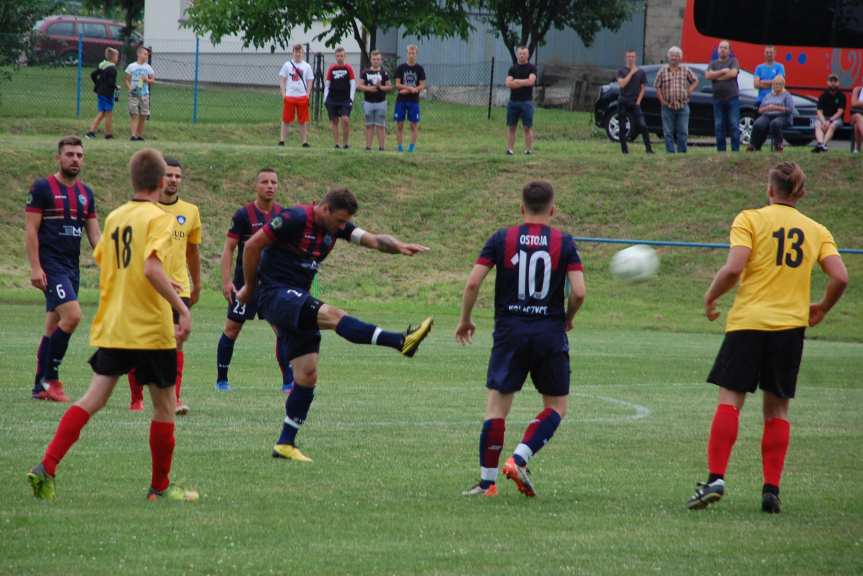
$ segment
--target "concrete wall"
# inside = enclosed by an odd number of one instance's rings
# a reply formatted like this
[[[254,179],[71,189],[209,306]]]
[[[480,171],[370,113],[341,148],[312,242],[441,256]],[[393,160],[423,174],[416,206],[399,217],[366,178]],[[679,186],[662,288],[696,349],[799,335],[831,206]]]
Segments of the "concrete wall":
[[[668,48],[674,45],[680,45],[684,11],[686,4],[686,0],[646,0],[646,6],[645,63],[657,63],[665,61]]]

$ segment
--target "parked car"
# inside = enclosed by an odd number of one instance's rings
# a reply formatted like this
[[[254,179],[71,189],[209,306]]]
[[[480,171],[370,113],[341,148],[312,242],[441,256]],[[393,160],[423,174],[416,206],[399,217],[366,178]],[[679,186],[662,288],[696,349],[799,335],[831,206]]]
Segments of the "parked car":
[[[690,100],[690,111],[689,134],[693,136],[714,136],[714,124],[712,90],[712,83],[703,77],[708,64],[696,63],[683,64],[691,70],[700,83]],[[805,146],[814,139],[814,125],[816,117],[817,102],[807,97],[793,95],[796,110],[792,126],[786,127],[783,132],[785,140],[792,146]],[[619,143],[620,131],[617,116],[617,104],[619,87],[616,80],[601,87],[594,108],[596,126],[604,129],[609,139]],[[756,106],[757,96],[753,74],[741,69],[738,75],[741,102],[739,126],[741,134],[741,142],[744,146],[749,143],[754,122],[758,115]],[[660,106],[653,83],[661,65],[644,65],[643,69],[647,77],[647,85],[641,106],[649,131],[663,138]],[[627,133],[631,141],[638,137],[630,128],[627,118]]]
[[[123,23],[98,18],[71,16],[49,16],[35,23],[33,30],[35,37],[34,41],[33,56],[37,62],[50,62],[71,65],[77,64],[79,35],[83,35],[83,60],[85,64],[91,65],[102,61],[106,47],[113,47],[124,53],[124,39],[122,35]],[[130,38],[130,47],[134,50],[142,41],[142,37],[133,31]]]

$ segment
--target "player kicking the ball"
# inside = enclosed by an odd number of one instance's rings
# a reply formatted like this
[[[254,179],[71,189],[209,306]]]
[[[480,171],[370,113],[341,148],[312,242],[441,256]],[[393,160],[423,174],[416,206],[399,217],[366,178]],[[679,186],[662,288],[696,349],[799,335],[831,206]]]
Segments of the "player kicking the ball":
[[[783,162],[769,171],[767,191],[769,205],[759,209],[745,210],[734,219],[730,233],[731,246],[726,263],[718,272],[704,298],[705,314],[710,321],[717,320],[716,301],[740,282],[727,320],[725,337],[707,381],[719,386],[718,404],[711,426],[708,447],[708,479],[700,484],[686,505],[691,509],[702,509],[722,498],[725,492],[725,475],[729,459],[738,434],[739,414],[748,393],[754,393],[759,386],[763,391],[764,430],[761,443],[763,468],[762,510],[769,513],[780,513],[779,484],[790,439],[789,404],[795,393],[797,376],[802,357],[805,327],[817,325],[840,298],[848,282],[848,275],[831,233],[823,226],[799,212],[795,207],[805,194],[805,175],[797,163]],[[825,293],[820,302],[810,305],[811,270],[817,262],[828,277]]]
[[[505,422],[516,392],[520,391],[528,372],[537,390],[542,394],[544,408],[528,426],[519,444],[503,468],[505,476],[514,482],[520,492],[530,497],[536,494],[526,464],[552,437],[566,412],[570,383],[569,347],[566,332],[571,330],[574,316],[584,301],[585,287],[582,265],[572,236],[548,226],[555,211],[553,188],[548,182],[530,182],[523,190],[522,212],[525,221],[521,225],[499,230],[487,241],[469,276],[464,292],[461,316],[455,336],[460,345],[469,344],[475,331],[471,316],[482,283],[492,267],[497,267],[495,286],[495,319],[494,340],[487,376],[488,393],[485,418],[480,436],[480,482],[462,494],[469,496],[495,496],[499,461],[504,442]],[[564,288],[567,278],[572,288],[564,310]]]
[[[286,401],[285,408],[286,414],[281,435],[273,450],[272,457],[311,462],[296,446],[295,438],[309,411],[317,381],[317,368],[321,337],[320,330],[333,330],[344,339],[357,344],[373,344],[393,348],[411,358],[432,328],[432,318],[427,318],[415,329],[410,328],[404,333],[389,332],[361,321],[341,310],[317,300],[309,292],[316,273],[338,239],[347,240],[365,247],[387,253],[411,256],[429,250],[422,245],[404,243],[391,236],[373,234],[356,227],[351,221],[359,206],[353,193],[346,189],[336,189],[327,193],[320,204],[299,205],[283,210],[245,243],[243,262],[245,284],[236,296],[236,300],[246,305],[257,292],[260,314],[275,328],[287,347],[286,357],[292,364],[295,384]]]
[[[91,328],[91,345],[98,348],[90,359],[93,375],[87,392],[65,412],[41,462],[27,474],[35,497],[48,500],[55,499],[55,474],[57,466],[78,439],[81,431],[92,416],[107,404],[120,375],[136,370],[138,382],[149,386],[153,409],[149,439],[152,461],[152,477],[148,495],[150,500],[195,500],[198,494],[169,483],[174,448],[175,382],[177,367],[176,345],[187,337],[191,329],[191,315],[174,288],[162,265],[171,250],[173,218],[156,204],[165,185],[165,164],[160,151],[144,149],[137,152],[129,162],[134,195],[132,199],[109,214],[105,223],[105,234],[96,246],[94,257],[99,266],[99,307]],[[178,316],[178,324],[174,326],[171,316],[172,307]]]

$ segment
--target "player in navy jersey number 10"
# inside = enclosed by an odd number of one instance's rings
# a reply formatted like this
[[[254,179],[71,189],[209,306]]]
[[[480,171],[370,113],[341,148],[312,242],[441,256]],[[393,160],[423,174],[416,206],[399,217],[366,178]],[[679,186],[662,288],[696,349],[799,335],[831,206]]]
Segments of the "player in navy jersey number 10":
[[[44,293],[46,301],[45,331],[38,346],[36,371],[32,393],[33,399],[69,402],[57,372],[67,350],[70,338],[81,320],[81,309],[78,301],[80,241],[85,231],[91,247],[95,247],[100,238],[93,191],[77,178],[84,165],[84,150],[80,137],[68,136],[59,141],[56,159],[59,169],[53,176],[35,181],[28,195],[26,207],[25,243],[31,271],[30,283]]]
[[[223,295],[228,304],[224,330],[219,340],[217,348],[217,369],[216,390],[226,392],[232,389],[227,379],[236,341],[246,321],[256,318],[258,307],[256,294],[246,302],[241,304],[236,298],[236,293],[244,286],[243,265],[243,254],[245,242],[282,211],[281,207],[275,200],[279,185],[277,173],[273,168],[266,167],[259,170],[255,177],[255,200],[239,208],[232,217],[231,226],[227,233],[220,263]],[[282,372],[282,392],[289,392],[293,385],[293,378],[288,360],[285,358],[286,350],[284,343],[277,335],[276,348],[277,359]],[[236,264],[232,274],[232,265],[236,251]]]
[[[404,333],[385,331],[374,325],[363,322],[341,310],[318,300],[309,293],[315,275],[339,238],[382,252],[410,256],[427,251],[426,246],[404,243],[391,236],[368,233],[350,222],[358,207],[356,197],[347,188],[329,191],[320,204],[299,205],[284,210],[250,238],[245,244],[243,262],[245,284],[236,296],[237,301],[246,304],[257,294],[260,313],[277,331],[287,347],[287,358],[292,364],[295,384],[286,401],[285,408],[286,414],[281,435],[273,450],[273,457],[302,461],[311,461],[296,446],[295,437],[307,415],[314,396],[321,334],[319,330],[335,330],[338,335],[352,343],[384,346],[396,349],[410,358],[431,330],[432,318],[427,318],[415,329],[410,328]]]
[[[487,375],[488,393],[485,418],[480,435],[480,481],[463,494],[467,496],[495,496],[499,461],[504,442],[505,422],[516,392],[520,391],[528,374],[542,396],[544,408],[528,426],[520,442],[504,466],[504,473],[525,496],[534,496],[535,492],[526,463],[550,440],[566,412],[570,383],[569,347],[566,332],[571,330],[574,316],[585,299],[585,286],[582,265],[572,236],[548,226],[555,211],[553,188],[548,182],[530,182],[522,191],[524,224],[499,230],[487,241],[468,279],[464,294],[460,321],[455,334],[457,341],[463,345],[471,342],[475,329],[471,316],[482,282],[491,269],[496,267],[494,340]],[[564,290],[567,279],[571,286],[566,309]]]

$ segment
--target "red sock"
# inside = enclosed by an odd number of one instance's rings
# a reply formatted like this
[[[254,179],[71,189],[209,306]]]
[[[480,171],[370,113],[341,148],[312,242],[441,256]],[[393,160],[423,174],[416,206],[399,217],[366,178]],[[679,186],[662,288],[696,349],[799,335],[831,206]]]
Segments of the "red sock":
[[[779,488],[780,481],[790,440],[790,424],[787,420],[779,418],[772,418],[765,422],[762,440],[762,453],[764,484],[768,484]]]
[[[175,444],[174,433],[175,426],[173,422],[165,422],[151,421],[150,434],[150,442],[152,465],[152,474],[151,485],[153,489],[160,492],[166,489],[169,484],[169,479],[172,463],[173,452]]]
[[[82,408],[73,404],[63,415],[53,438],[45,452],[42,463],[47,473],[53,476],[59,463],[64,457],[73,444],[78,440],[81,430],[89,420],[90,414]]]
[[[135,370],[133,369],[128,373],[128,377],[130,389],[131,401],[132,403],[139,402],[143,402],[143,386],[138,383]]]
[[[708,468],[711,475],[724,476],[733,447],[738,435],[739,419],[739,411],[735,406],[728,404],[718,404],[712,423],[708,447]]]
[[[184,362],[184,355],[183,351],[177,350],[177,369],[175,383],[175,394],[178,404],[180,399]]]

